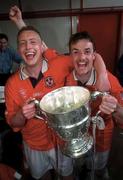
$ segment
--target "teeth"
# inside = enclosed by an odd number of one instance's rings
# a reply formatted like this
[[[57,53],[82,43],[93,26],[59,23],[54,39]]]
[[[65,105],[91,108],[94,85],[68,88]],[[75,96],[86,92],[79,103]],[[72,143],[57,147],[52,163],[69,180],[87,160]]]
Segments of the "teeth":
[[[30,52],[26,53],[26,55],[34,55],[34,53],[33,52]]]
[[[85,65],[87,63],[83,62],[79,62],[80,65]]]

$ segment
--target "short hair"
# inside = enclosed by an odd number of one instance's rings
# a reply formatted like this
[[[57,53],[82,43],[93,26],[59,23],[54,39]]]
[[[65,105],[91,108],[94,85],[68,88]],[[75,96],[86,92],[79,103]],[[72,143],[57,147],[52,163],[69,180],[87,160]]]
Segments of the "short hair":
[[[41,35],[39,31],[33,26],[26,26],[22,27],[19,31],[17,35],[17,41],[18,43],[18,39],[21,33],[25,31],[33,31],[37,33],[40,37],[41,39]]]
[[[71,45],[76,43],[80,40],[86,39],[87,40],[93,44],[93,48],[95,52],[96,48],[94,40],[90,34],[86,31],[81,31],[83,32],[78,32],[72,35],[71,36],[69,40],[69,51],[71,47]]]
[[[6,34],[0,33],[0,39],[6,39],[7,42],[8,40],[8,36]]]

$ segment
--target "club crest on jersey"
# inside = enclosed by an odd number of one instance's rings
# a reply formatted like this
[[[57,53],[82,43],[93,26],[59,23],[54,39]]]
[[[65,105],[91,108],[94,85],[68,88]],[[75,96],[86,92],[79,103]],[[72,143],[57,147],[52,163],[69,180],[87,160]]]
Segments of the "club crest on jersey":
[[[47,87],[53,87],[55,84],[54,79],[50,76],[49,76],[45,78],[45,83]]]

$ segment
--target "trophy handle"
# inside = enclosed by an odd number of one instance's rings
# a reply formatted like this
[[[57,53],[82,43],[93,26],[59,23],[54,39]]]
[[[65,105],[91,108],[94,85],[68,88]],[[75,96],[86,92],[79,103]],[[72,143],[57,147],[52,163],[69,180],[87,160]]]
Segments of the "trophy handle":
[[[95,91],[91,93],[91,100],[95,100],[98,96],[102,96],[110,94],[108,93],[110,92],[105,92]]]
[[[98,110],[95,116],[92,117],[92,122],[94,127],[95,125],[95,129],[97,125],[99,129],[102,130],[105,128],[105,124],[103,119],[99,116],[101,112],[102,111]],[[100,96],[108,95],[109,93],[110,92],[106,92],[94,91],[91,95],[91,99],[94,100],[96,100],[97,97]]]
[[[47,119],[47,116],[45,112],[41,109],[40,105],[40,101],[34,98],[29,102],[34,102],[36,108],[36,112],[35,117],[39,119],[44,120],[44,118]]]

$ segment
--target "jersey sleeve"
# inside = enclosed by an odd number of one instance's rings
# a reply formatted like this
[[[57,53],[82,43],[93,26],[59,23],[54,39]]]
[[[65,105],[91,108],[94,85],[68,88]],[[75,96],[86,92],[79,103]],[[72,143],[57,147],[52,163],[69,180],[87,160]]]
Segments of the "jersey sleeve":
[[[47,49],[44,53],[43,55],[46,60],[47,58],[47,61],[50,61],[60,55],[58,53],[55,49]]]
[[[14,115],[16,114],[20,107],[18,101],[19,103],[18,98],[16,90],[16,83],[9,80],[8,80],[5,87],[5,100],[6,108],[5,115],[7,123],[11,126],[11,122]],[[19,128],[13,128],[14,131],[18,131],[21,129]]]
[[[118,79],[114,76],[110,74],[109,73],[109,78],[111,86],[111,95],[112,95],[116,98],[117,98],[119,105],[120,103],[123,107],[123,88],[120,84]],[[123,122],[122,124],[118,122],[118,121],[115,117],[114,119],[115,121],[119,127],[123,129]]]

